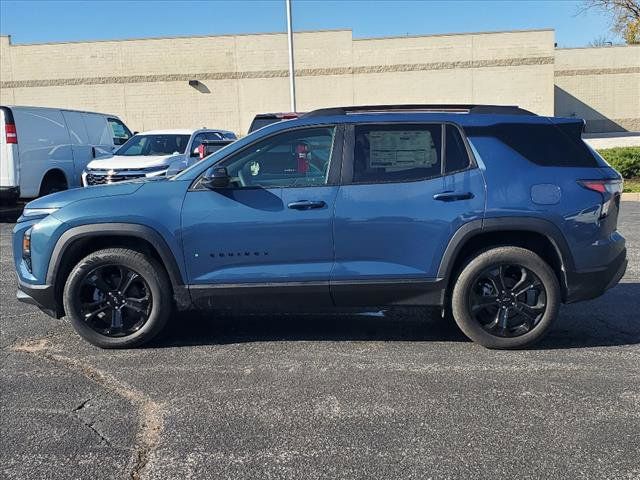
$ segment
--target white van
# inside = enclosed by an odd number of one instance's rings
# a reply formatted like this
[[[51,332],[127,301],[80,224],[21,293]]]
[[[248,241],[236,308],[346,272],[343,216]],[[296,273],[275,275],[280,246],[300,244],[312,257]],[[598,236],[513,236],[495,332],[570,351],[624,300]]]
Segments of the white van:
[[[18,198],[33,198],[69,188],[81,186],[81,176],[86,165],[93,159],[112,155],[114,147],[124,144],[133,134],[116,115],[51,108],[20,106],[0,106],[0,197],[4,200],[14,201]]]

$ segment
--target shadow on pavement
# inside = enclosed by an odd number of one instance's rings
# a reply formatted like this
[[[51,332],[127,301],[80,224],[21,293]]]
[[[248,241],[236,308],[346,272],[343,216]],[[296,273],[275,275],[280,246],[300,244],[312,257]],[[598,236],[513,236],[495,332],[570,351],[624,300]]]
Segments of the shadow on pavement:
[[[631,345],[640,344],[640,283],[632,282],[619,284],[607,292],[601,297],[590,301],[562,306],[560,317],[551,332],[533,348],[537,350]]]
[[[453,322],[441,318],[438,309],[405,309],[389,310],[374,314],[335,313],[317,314],[271,314],[185,313],[176,315],[163,336],[148,347],[156,348],[213,344],[227,344],[266,341],[416,341],[469,342]],[[537,350],[619,346],[640,344],[640,301],[640,283],[622,283],[598,299],[592,301],[562,306],[560,317],[550,333],[532,349]]]
[[[163,347],[186,346],[209,344],[227,344],[266,341],[445,341],[464,342],[468,340],[453,323],[441,318],[439,310],[429,309],[397,309],[384,312],[364,314],[346,313],[302,314],[234,314],[214,312],[208,313],[182,313],[173,318],[170,325],[160,340],[152,342],[149,347]]]
[[[24,204],[20,202],[15,205],[8,205],[0,202],[0,223],[15,223],[19,216],[21,215],[24,205]]]

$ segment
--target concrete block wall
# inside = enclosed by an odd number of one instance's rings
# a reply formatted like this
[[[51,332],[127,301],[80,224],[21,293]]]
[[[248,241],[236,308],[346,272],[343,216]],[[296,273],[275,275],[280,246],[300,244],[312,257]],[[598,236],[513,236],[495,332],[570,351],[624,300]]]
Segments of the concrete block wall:
[[[586,119],[588,132],[602,132],[626,130],[631,131],[640,131],[640,46],[621,46],[617,47],[562,49],[556,50],[555,75],[555,114],[561,116],[575,116]]]
[[[0,37],[0,103],[51,106],[99,111],[117,114],[134,130],[204,126],[225,128],[244,134],[256,112],[289,111],[287,44],[286,34],[239,35],[24,45],[11,45],[9,37]],[[558,100],[554,101],[554,82],[567,76],[558,75],[557,58],[553,30],[541,30],[422,36],[354,40],[350,30],[295,33],[298,111],[330,106],[356,104],[407,103],[483,103],[516,104],[540,114],[550,115],[558,111]],[[188,85],[189,79],[197,79],[202,84],[197,89]],[[640,115],[631,110],[623,116],[637,119]],[[574,69],[565,57],[566,70]],[[605,98],[604,103],[618,100]]]

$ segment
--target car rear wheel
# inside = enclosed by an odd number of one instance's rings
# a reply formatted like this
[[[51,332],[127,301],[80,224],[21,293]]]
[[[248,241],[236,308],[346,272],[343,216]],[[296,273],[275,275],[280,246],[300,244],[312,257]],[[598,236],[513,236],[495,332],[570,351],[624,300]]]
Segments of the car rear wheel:
[[[454,319],[462,331],[473,341],[489,348],[502,349],[520,348],[528,346],[541,339],[548,330],[558,315],[561,295],[558,279],[549,265],[532,251],[517,247],[499,247],[482,252],[464,266],[453,288],[451,305]]]
[[[127,348],[139,346],[151,340],[164,328],[172,311],[171,286],[166,273],[162,266],[154,259],[134,250],[117,248],[97,251],[82,259],[73,269],[67,280],[63,294],[64,308],[78,334],[94,345],[104,348]]]

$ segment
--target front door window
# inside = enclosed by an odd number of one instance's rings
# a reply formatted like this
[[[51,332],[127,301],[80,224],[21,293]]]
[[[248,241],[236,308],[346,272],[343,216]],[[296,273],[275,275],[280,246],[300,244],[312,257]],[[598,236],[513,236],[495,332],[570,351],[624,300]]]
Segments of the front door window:
[[[290,187],[306,187],[327,185],[329,176],[329,166],[334,143],[335,127],[322,127],[296,130],[270,137],[249,147],[237,155],[217,165],[226,167],[235,187],[243,188],[258,187],[267,188]]]

